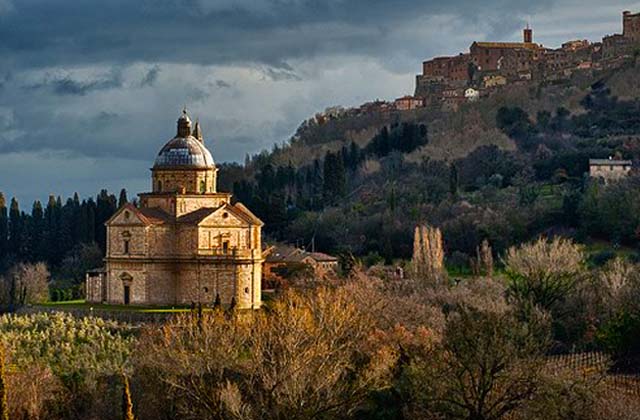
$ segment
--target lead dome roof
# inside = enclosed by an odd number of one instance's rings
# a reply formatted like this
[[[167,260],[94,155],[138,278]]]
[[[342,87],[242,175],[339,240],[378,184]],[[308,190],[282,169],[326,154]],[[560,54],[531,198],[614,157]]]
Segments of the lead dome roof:
[[[156,157],[153,169],[190,168],[204,169],[215,168],[215,164],[211,154],[204,144],[202,140],[191,135],[191,121],[184,109],[182,116],[178,120],[178,134],[164,145]]]

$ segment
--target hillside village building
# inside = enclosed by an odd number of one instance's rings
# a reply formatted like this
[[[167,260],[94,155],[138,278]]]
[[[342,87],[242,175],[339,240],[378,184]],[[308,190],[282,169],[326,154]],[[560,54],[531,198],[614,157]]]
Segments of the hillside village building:
[[[412,96],[402,96],[404,97],[398,98],[394,101],[394,105],[395,109],[403,111],[412,110],[424,107],[424,100],[421,98],[416,98]]]
[[[627,11],[622,13],[623,33],[604,37],[601,43],[591,43],[587,40],[573,40],[563,43],[561,48],[551,49],[534,42],[532,29],[528,27],[524,29],[522,42],[473,42],[467,52],[454,56],[434,58],[423,62],[421,74],[416,76],[415,97],[424,99],[425,106],[446,109],[454,109],[465,101],[459,93],[451,94],[469,88],[482,90],[488,93],[504,85],[522,83],[528,81],[554,81],[568,78],[577,72],[588,72],[620,66],[626,57],[631,57],[640,47],[640,14]],[[475,100],[475,97],[469,97],[466,101]]]
[[[589,159],[589,174],[591,178],[602,179],[606,183],[619,180],[629,175],[632,168],[632,160],[621,160],[610,158],[608,159]]]
[[[318,252],[308,252],[302,249],[282,245],[278,245],[270,249],[264,264],[264,280],[267,285],[274,286],[282,283],[287,275],[293,271],[308,267],[312,269],[315,276],[320,278],[328,274],[336,271],[338,267],[338,259],[332,256]]]
[[[152,192],[140,194],[140,208],[128,204],[120,208],[107,223],[107,246],[104,271],[87,273],[86,294],[87,301],[114,304],[165,305],[200,303],[212,303],[219,297],[223,305],[236,304],[238,308],[258,308],[261,304],[261,274],[263,259],[261,239],[262,222],[243,205],[231,202],[231,194],[217,191],[216,181],[217,169],[210,152],[205,145],[200,127],[197,122],[193,130],[189,116],[185,110],[177,122],[177,135],[162,147],[152,169]]]

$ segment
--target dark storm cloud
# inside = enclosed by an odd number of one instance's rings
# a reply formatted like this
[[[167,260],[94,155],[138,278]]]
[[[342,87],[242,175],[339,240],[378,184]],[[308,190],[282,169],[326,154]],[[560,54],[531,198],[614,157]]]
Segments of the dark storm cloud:
[[[285,65],[277,67],[268,66],[261,68],[262,73],[270,80],[275,82],[282,81],[299,81],[303,79],[297,74],[293,68],[285,63]]]
[[[73,190],[80,183],[90,193],[102,187],[105,175],[124,177],[112,183],[139,189],[147,184],[148,166],[161,146],[175,133],[175,120],[185,104],[200,118],[216,161],[237,160],[287,139],[304,119],[330,105],[356,105],[376,98],[389,99],[411,92],[421,61],[436,54],[454,54],[467,49],[472,40],[515,40],[530,15],[547,21],[548,34],[536,30],[536,38],[554,46],[572,36],[601,36],[606,33],[599,24],[607,18],[609,33],[619,28],[620,10],[640,8],[640,2],[619,0],[397,0],[0,0],[0,189],[45,194],[58,188]],[[45,179],[50,187],[39,187],[39,178]],[[22,171],[31,177],[16,176]]]
[[[141,87],[153,86],[157,79],[161,71],[160,66],[156,65],[155,65],[145,74],[140,84]]]
[[[390,31],[400,28],[409,19],[445,14],[453,14],[471,23],[481,20],[497,12],[500,22],[495,22],[495,28],[505,28],[521,22],[523,16],[549,6],[553,0],[494,0],[486,1],[464,0],[330,0],[326,1],[308,0],[143,0],[137,1],[113,0],[107,1],[22,0],[14,2],[11,8],[0,16],[0,61],[16,62],[25,67],[66,64],[144,61],[151,62],[240,63],[244,62],[279,63],[294,57],[305,57],[328,53],[349,52],[372,54],[390,48],[383,40]]]
[[[70,76],[66,76],[58,78],[54,78],[46,77],[45,80],[35,84],[26,86],[27,89],[50,89],[53,94],[58,95],[75,95],[84,96],[91,92],[122,87],[123,84],[121,72],[114,72],[104,77],[87,80],[76,80]]]

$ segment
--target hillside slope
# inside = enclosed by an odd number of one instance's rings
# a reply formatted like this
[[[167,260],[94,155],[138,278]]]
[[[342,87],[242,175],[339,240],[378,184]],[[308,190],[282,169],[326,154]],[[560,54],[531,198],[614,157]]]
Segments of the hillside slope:
[[[508,86],[477,102],[465,104],[456,112],[422,109],[404,112],[375,113],[330,119],[322,124],[306,121],[288,144],[253,157],[245,166],[223,166],[221,173],[222,184],[233,189],[236,198],[248,204],[266,223],[266,233],[275,239],[302,244],[314,243],[319,249],[329,252],[349,251],[359,255],[381,255],[388,261],[396,257],[409,258],[413,226],[426,222],[443,227],[449,258],[468,259],[482,239],[487,239],[499,250],[547,231],[564,231],[573,235],[594,236],[631,243],[637,240],[631,232],[640,226],[635,220],[624,220],[625,226],[610,227],[602,215],[610,210],[588,201],[595,195],[608,194],[606,187],[595,192],[582,180],[590,158],[605,158],[615,154],[631,159],[640,159],[640,66],[636,63],[614,71],[554,83]],[[640,213],[640,199],[631,194],[624,212]]]

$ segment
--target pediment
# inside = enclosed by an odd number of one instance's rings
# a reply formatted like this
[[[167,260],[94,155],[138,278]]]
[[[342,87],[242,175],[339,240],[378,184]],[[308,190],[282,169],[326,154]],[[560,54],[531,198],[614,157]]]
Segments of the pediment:
[[[211,226],[247,227],[251,224],[235,209],[231,205],[225,204],[200,221],[201,222],[197,224],[202,227]]]
[[[116,211],[116,212],[105,224],[109,226],[122,225],[139,225],[143,226],[148,224],[138,209],[131,205],[125,205]]]

